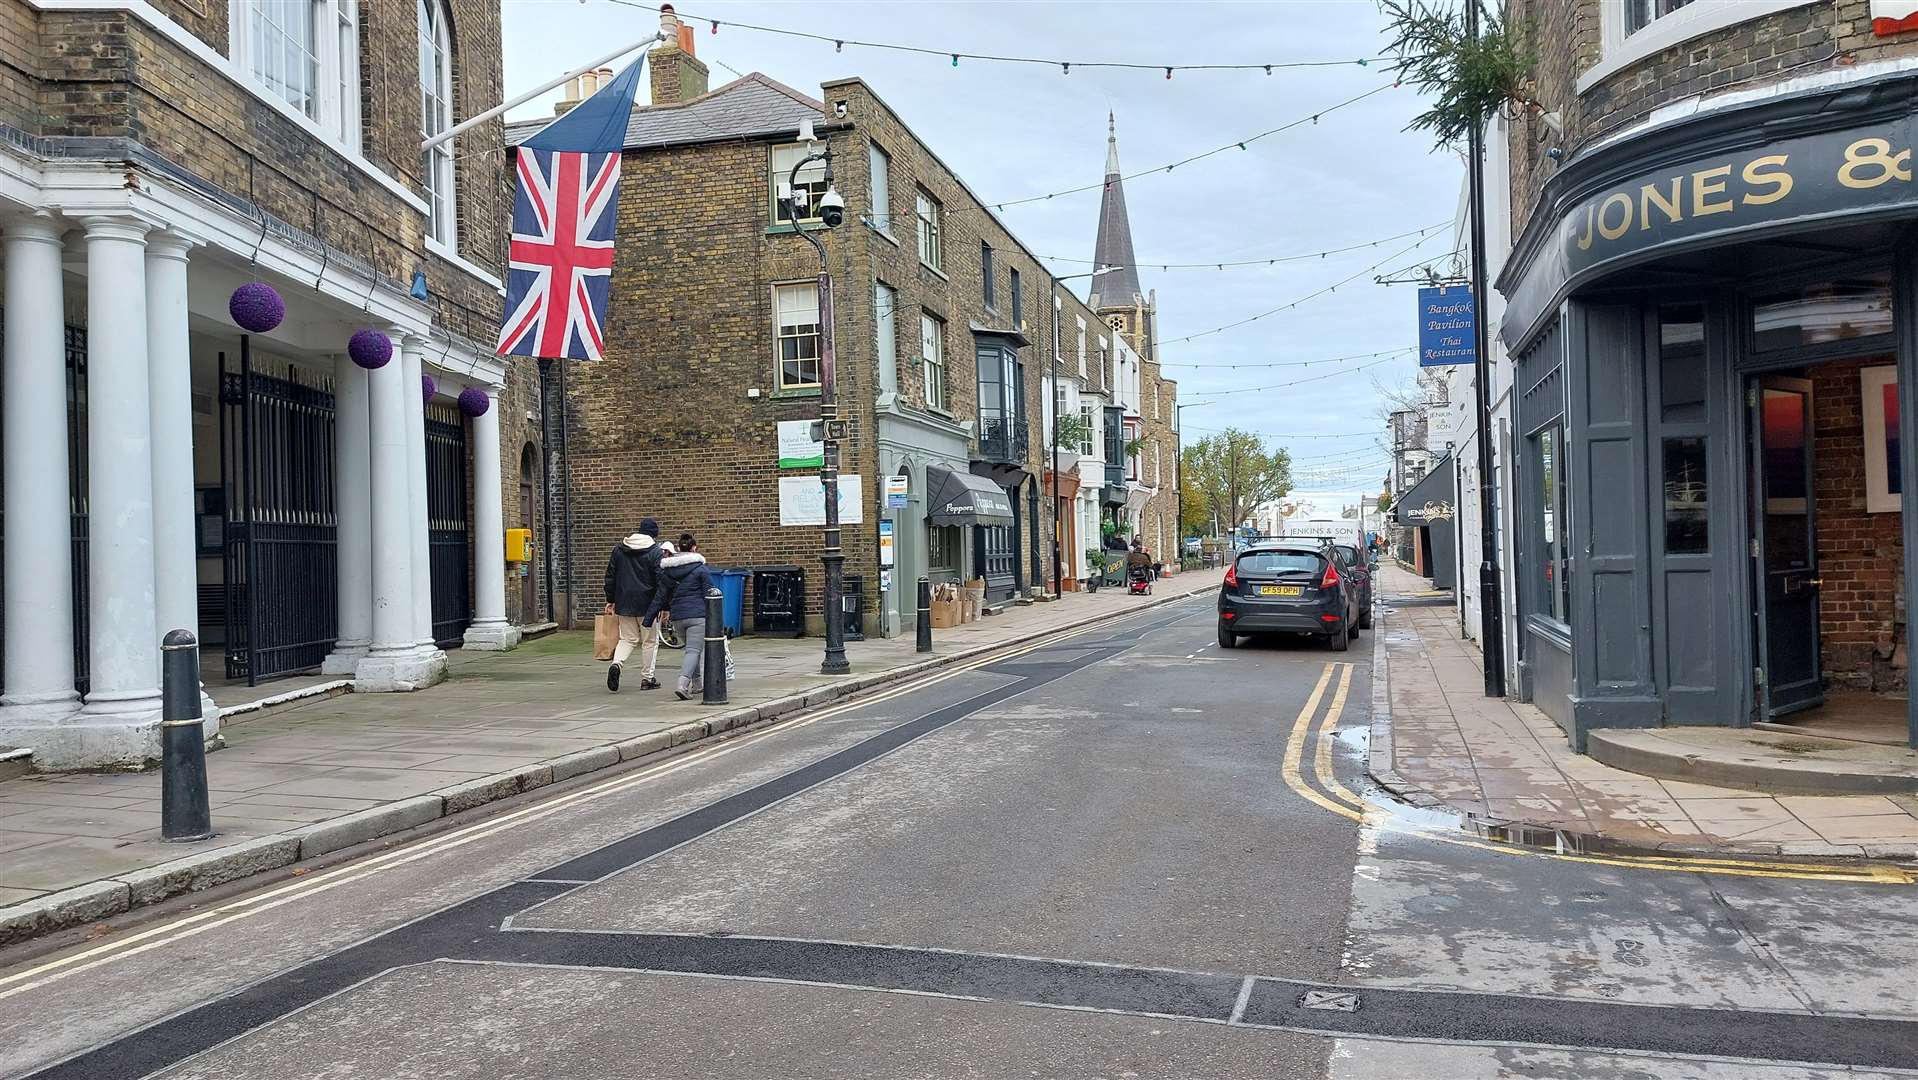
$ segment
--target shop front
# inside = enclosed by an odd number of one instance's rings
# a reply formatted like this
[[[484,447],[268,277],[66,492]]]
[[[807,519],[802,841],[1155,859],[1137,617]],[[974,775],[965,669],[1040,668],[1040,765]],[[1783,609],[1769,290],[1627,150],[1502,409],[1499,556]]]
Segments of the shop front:
[[[877,415],[879,468],[887,477],[903,477],[906,494],[903,506],[882,504],[875,530],[891,523],[893,567],[882,569],[881,635],[912,634],[917,618],[917,581],[923,575],[935,583],[958,582],[967,575],[971,521],[937,524],[933,520],[950,516],[940,505],[937,491],[947,474],[968,472],[968,434],[965,428],[936,416],[884,405]]]
[[[1446,455],[1425,476],[1394,503],[1393,512],[1396,523],[1408,529],[1410,562],[1414,573],[1429,579],[1435,589],[1448,590],[1457,587],[1457,567],[1455,482],[1456,470],[1454,456]]]
[[[1914,574],[1914,522],[1903,511],[1903,475],[1918,469],[1911,386],[1918,377],[1918,194],[1911,171],[1918,79],[1903,71],[1714,109],[1617,137],[1577,156],[1550,182],[1497,286],[1509,301],[1499,331],[1515,362],[1517,598],[1521,624],[1518,690],[1559,721],[1578,750],[1592,729],[1688,725],[1767,726],[1918,746],[1918,717],[1908,696],[1907,583]]]

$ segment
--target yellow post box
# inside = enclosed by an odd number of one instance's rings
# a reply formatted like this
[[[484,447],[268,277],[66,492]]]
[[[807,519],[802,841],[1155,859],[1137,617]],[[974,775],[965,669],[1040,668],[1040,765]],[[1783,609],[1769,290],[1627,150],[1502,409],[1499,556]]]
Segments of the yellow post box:
[[[505,558],[507,562],[521,563],[530,562],[532,558],[532,530],[527,528],[513,528],[505,530]]]

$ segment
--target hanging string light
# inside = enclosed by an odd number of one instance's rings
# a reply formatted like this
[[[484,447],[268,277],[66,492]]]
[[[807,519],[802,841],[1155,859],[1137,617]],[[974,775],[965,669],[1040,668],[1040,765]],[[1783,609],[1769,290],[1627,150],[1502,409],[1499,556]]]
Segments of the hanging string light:
[[[1161,172],[1169,173],[1173,168],[1202,160],[1234,148],[1244,150],[1248,144],[1310,124],[1316,124],[1320,116],[1351,106],[1392,88],[1384,84],[1325,108],[1320,111],[1240,140],[1234,141],[1165,165],[1156,165],[1120,176],[1118,180],[1123,181]],[[1007,207],[1048,200],[1060,196],[1105,189],[1110,181],[1109,177],[1099,182],[1034,196],[993,202],[989,205],[995,210],[1003,211]],[[982,205],[974,207],[948,208],[947,213],[986,208]]]
[[[1137,261],[1132,264],[1136,269],[1165,271],[1180,270],[1222,270],[1227,268],[1271,266],[1295,261],[1322,260],[1328,256],[1376,248],[1380,245],[1415,236],[1419,237],[1451,226],[1451,222],[1443,222],[1377,239],[1319,251],[1290,255],[1237,260],[1194,262],[1164,262]],[[1099,260],[1047,255],[1037,257],[1052,262],[1103,265]]]
[[[1067,61],[1051,58],[960,52],[926,46],[848,39],[843,39],[844,44],[862,48],[935,56],[949,56],[955,68],[960,58],[999,63],[1066,67],[1071,64],[1089,67],[1146,71],[1163,70],[1169,80],[1173,71],[1235,71],[1262,70],[1269,76],[1275,68],[1298,69],[1340,67],[1368,67],[1369,57],[1246,63],[1211,63],[1167,64],[1156,62],[1098,61]],[[733,21],[726,24],[737,29],[830,43],[842,40],[808,31]],[[708,21],[713,34],[718,33],[719,20],[689,12],[678,12],[683,20]],[[657,13],[659,6],[629,0],[611,0],[624,6]]]

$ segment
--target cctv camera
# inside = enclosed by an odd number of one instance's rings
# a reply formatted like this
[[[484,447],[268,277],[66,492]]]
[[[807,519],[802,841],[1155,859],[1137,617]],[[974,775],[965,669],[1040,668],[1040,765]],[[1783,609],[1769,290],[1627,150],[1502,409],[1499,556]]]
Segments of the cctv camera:
[[[827,228],[836,228],[843,222],[845,215],[845,199],[833,188],[829,188],[820,198],[816,208],[817,215]]]

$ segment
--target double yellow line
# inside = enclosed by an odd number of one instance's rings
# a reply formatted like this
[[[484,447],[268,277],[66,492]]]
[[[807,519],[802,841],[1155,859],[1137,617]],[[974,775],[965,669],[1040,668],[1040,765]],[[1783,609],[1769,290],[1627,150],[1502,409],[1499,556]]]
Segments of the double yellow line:
[[[962,662],[873,695],[862,695],[793,720],[781,720],[764,729],[729,737],[717,745],[679,755],[667,760],[459,828],[262,891],[0,977],[0,1001],[44,986],[49,983],[139,954],[489,838],[550,818],[576,806],[628,791],[738,751],[769,737],[901,697],[987,666],[1038,651],[1095,631],[1110,631],[1115,624],[1143,614],[1144,610],[1120,618],[1053,632],[1021,645]]]
[[[1402,819],[1385,801],[1369,800],[1340,781],[1333,767],[1333,746],[1350,687],[1354,665],[1345,661],[1326,664],[1313,690],[1296,717],[1283,756],[1282,775],[1288,788],[1311,803],[1376,831],[1414,834],[1428,840],[1501,854],[1634,869],[1754,877],[1906,885],[1918,883],[1918,872],[1899,866],[1874,863],[1815,864],[1776,860],[1720,858],[1710,856],[1609,854],[1554,851],[1473,837]],[[1308,742],[1314,751],[1309,774],[1304,762]],[[1323,714],[1318,711],[1335,685]]]

